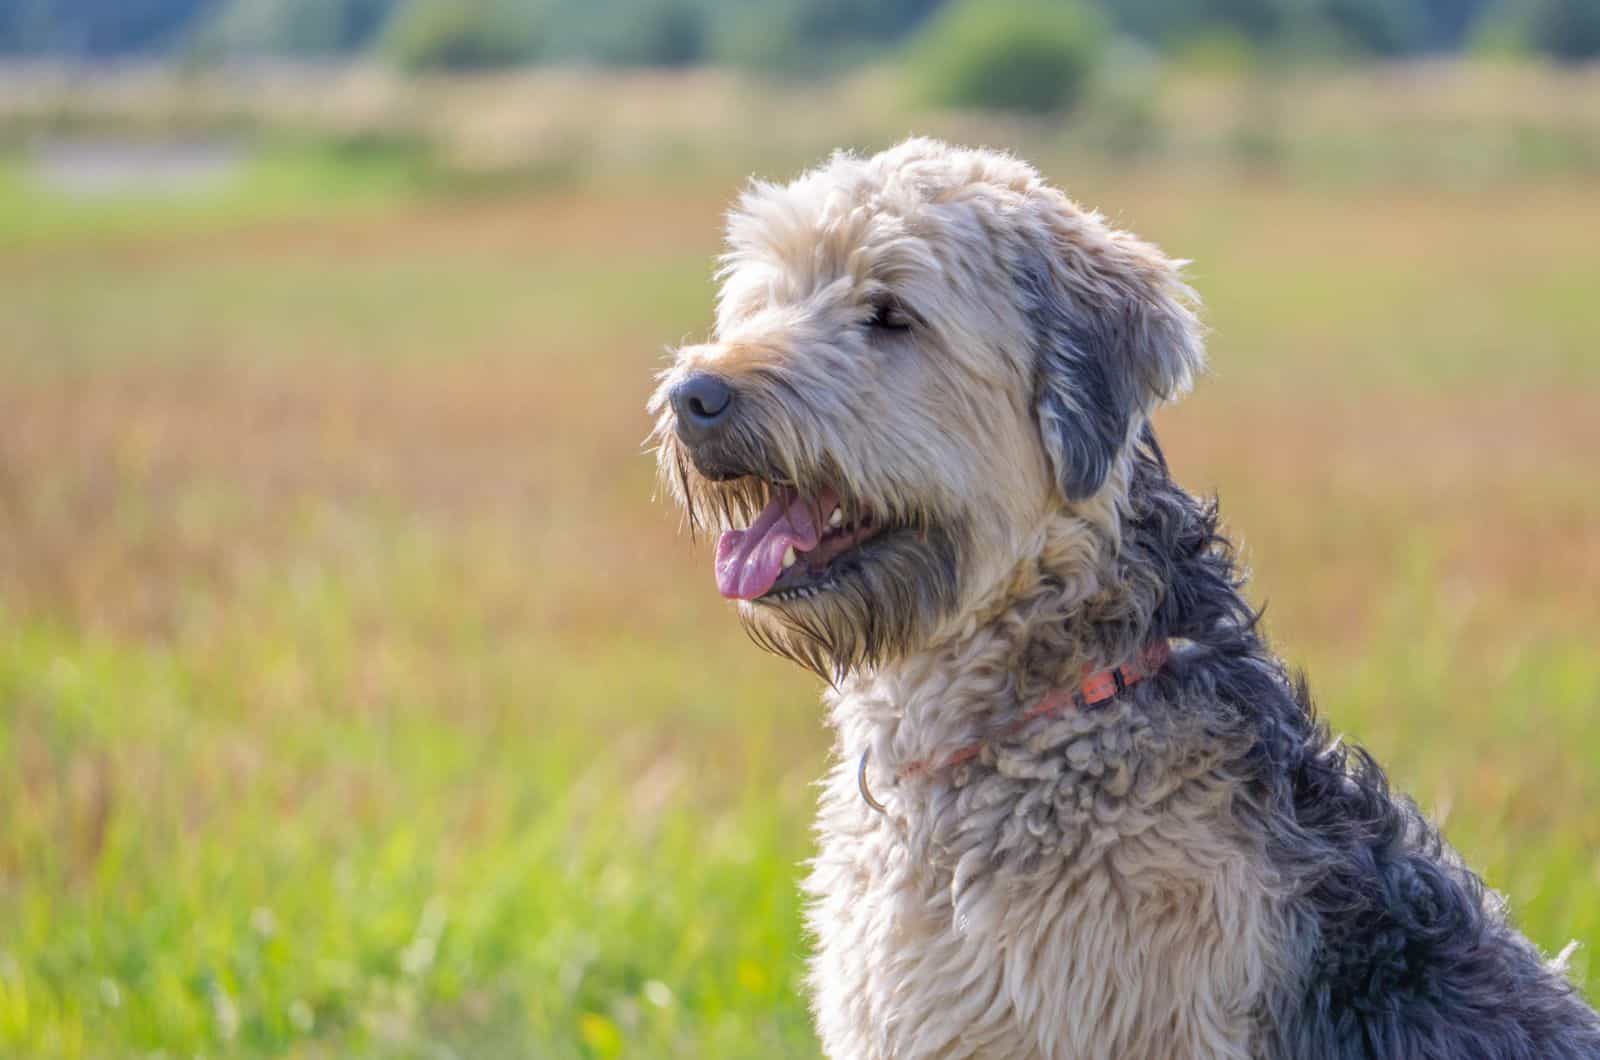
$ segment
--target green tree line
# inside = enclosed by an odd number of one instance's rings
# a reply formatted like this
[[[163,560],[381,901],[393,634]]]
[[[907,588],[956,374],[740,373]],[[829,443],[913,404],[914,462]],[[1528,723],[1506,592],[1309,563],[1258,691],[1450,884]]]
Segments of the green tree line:
[[[407,68],[479,68],[543,62],[622,66],[681,66],[714,63],[801,74],[833,70],[905,48],[943,24],[949,47],[1008,34],[1020,42],[1017,26],[1046,27],[1045,33],[1100,40],[1117,33],[1166,52],[1223,40],[1260,50],[1382,57],[1455,51],[1486,35],[1570,62],[1600,56],[1600,0],[1103,0],[1098,5],[1082,0],[768,0],[0,0],[0,55],[111,59],[146,56],[218,59],[249,57],[326,58],[373,52]],[[1049,67],[1047,51],[1036,48],[1018,61]],[[1104,33],[1083,28],[1088,20],[1104,28]]]

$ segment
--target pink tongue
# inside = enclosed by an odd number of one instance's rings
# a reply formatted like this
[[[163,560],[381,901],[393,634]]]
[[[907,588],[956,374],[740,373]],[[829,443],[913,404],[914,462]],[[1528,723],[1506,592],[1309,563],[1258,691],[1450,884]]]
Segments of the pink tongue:
[[[719,590],[725,598],[748,600],[757,598],[770,590],[783,571],[782,561],[788,547],[803,551],[815,549],[820,539],[816,501],[783,490],[776,495],[748,529],[725,531],[718,541],[715,570]]]

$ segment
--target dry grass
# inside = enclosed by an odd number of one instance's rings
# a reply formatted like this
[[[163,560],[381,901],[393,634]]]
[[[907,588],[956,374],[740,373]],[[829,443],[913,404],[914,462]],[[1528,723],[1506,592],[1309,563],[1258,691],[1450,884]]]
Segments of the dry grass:
[[[915,128],[959,140],[1013,145],[1032,158],[1054,151],[1130,153],[1192,168],[1225,167],[1240,160],[1293,168],[1310,179],[1477,185],[1520,173],[1593,175],[1600,165],[1600,75],[1592,70],[1509,63],[1415,62],[1341,70],[1324,67],[1217,70],[1167,69],[1119,61],[1103,71],[1085,110],[1070,120],[1010,120],[995,115],[937,112],[921,107],[892,56],[889,64],[799,88],[716,70],[671,73],[553,70],[417,80],[377,67],[327,68],[266,67],[180,74],[140,68],[87,75],[81,69],[0,66],[0,143],[31,132],[105,128],[162,136],[185,130],[264,130],[369,141],[423,142],[437,148],[450,165],[470,171],[524,171],[557,181],[649,176],[654,181],[697,181],[708,164],[767,167],[810,160],[840,145],[882,146]]]

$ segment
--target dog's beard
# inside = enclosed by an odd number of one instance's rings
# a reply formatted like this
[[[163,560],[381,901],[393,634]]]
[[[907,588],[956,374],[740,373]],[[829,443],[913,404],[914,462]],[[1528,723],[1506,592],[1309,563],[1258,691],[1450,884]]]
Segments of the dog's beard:
[[[748,525],[769,501],[772,478],[791,478],[764,450],[758,439],[739,439],[737,444],[722,446],[727,470],[713,478],[695,460],[688,449],[674,433],[671,418],[663,418],[656,426],[651,438],[656,448],[659,480],[666,493],[674,499],[684,514],[689,532],[696,537],[705,532]]]
[[[759,599],[740,604],[741,618],[752,640],[765,649],[789,659],[833,682],[852,671],[906,655],[928,640],[940,622],[955,611],[959,595],[962,533],[947,526],[926,527],[894,526],[861,547],[834,560],[829,579],[809,595]]]
[[[926,513],[898,514],[895,506],[865,501],[836,485],[845,478],[827,455],[795,466],[756,432],[742,433],[723,443],[709,461],[702,452],[699,461],[676,436],[669,417],[660,419],[654,438],[664,487],[683,507],[691,533],[748,529],[779,496],[831,497],[844,531],[877,522],[859,545],[840,553],[810,578],[792,579],[787,571],[764,595],[739,602],[741,621],[756,644],[834,682],[853,670],[907,655],[930,638],[939,624],[958,608],[967,532],[961,522],[936,518]],[[814,516],[826,523],[831,513],[817,509]],[[805,552],[794,573],[806,570]]]

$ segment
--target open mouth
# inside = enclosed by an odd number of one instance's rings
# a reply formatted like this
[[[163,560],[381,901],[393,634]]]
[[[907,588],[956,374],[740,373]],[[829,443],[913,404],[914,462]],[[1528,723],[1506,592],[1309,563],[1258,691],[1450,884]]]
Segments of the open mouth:
[[[841,575],[841,562],[884,529],[866,512],[847,522],[838,496],[828,488],[807,496],[790,486],[770,486],[771,499],[747,529],[725,531],[719,539],[714,567],[720,593],[729,599],[778,601],[808,597],[824,591]]]

